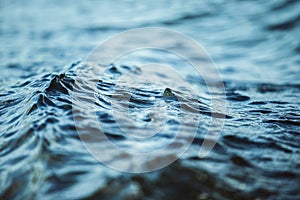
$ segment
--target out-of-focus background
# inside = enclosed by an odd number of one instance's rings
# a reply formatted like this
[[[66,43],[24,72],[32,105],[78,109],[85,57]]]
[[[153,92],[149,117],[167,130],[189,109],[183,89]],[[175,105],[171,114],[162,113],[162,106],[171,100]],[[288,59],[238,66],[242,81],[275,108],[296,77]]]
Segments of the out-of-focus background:
[[[0,199],[86,199],[255,199],[295,199],[300,198],[299,190],[300,186],[300,127],[299,97],[300,83],[300,5],[299,1],[280,0],[268,1],[227,1],[223,0],[209,1],[114,1],[48,1],[44,0],[20,1],[0,1],[0,181]],[[225,83],[228,106],[228,115],[222,135],[213,152],[206,159],[198,159],[196,151],[191,152],[170,166],[159,171],[147,174],[128,174],[119,172],[102,165],[89,154],[80,143],[72,117],[71,93],[78,62],[82,60],[102,41],[122,31],[133,28],[149,26],[166,27],[183,33],[200,43],[207,51],[215,63]],[[135,142],[121,135],[111,121],[111,114],[103,97],[100,103],[103,109],[99,115],[109,133],[111,138],[134,146]],[[135,59],[128,63],[120,63],[117,68],[119,74],[125,73],[126,69],[135,64]],[[158,95],[160,91],[152,87],[153,91],[142,91],[140,98],[144,96]],[[192,74],[186,78],[193,84],[201,84],[201,80]],[[101,89],[110,87],[114,82],[102,84],[98,92],[103,95],[106,91]],[[200,129],[194,145],[204,140]],[[152,105],[136,101],[137,106],[142,108]],[[199,112],[208,113],[209,103]],[[202,131],[209,126],[203,123]],[[121,64],[130,65],[125,69]]]

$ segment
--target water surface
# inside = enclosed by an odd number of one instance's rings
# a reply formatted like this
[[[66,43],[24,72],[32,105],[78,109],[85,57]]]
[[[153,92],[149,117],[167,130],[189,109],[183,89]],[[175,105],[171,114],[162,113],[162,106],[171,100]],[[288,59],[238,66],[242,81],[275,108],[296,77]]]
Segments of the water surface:
[[[0,199],[198,199],[300,199],[300,130],[299,126],[300,86],[299,78],[300,50],[299,32],[300,4],[296,1],[283,1],[279,0],[267,2],[247,1],[215,1],[206,3],[195,1],[164,1],[150,2],[126,1],[122,2],[70,1],[55,1],[47,2],[42,0],[29,3],[21,1],[0,2],[0,56],[1,60],[0,91]],[[74,107],[79,109],[82,105],[72,103],[78,72],[88,54],[98,43],[123,30],[146,26],[159,26],[173,29],[188,35],[204,46],[215,62],[224,81],[226,90],[227,110],[224,129],[213,151],[205,158],[199,159],[198,152],[210,122],[210,101],[212,97],[202,79],[190,71],[187,64],[169,55],[146,51],[131,57],[121,59],[108,67],[104,76],[96,80],[97,89],[91,92],[96,93],[97,101],[89,104],[94,110],[88,111],[95,113],[107,137],[121,148],[147,152],[171,142],[178,128],[180,119],[184,119],[182,141],[190,135],[189,124],[200,120],[199,128],[191,146],[181,158],[171,165],[158,171],[144,174],[132,174],[116,171],[98,162],[84,147],[79,137],[74,121]],[[115,90],[117,79],[128,72],[145,73],[140,66],[149,61],[172,65],[196,89],[194,93],[184,93],[181,85],[146,84],[137,90],[125,85],[122,91]],[[141,142],[138,138],[130,137],[119,130],[114,117],[111,102],[122,111],[123,104],[116,97],[111,99],[112,94],[117,95],[132,94],[128,102],[132,121],[137,128],[132,133],[149,134],[144,128],[159,127],[162,122],[169,124],[167,128],[151,140]],[[166,102],[162,97],[165,87],[170,87],[178,97],[188,100],[198,99],[187,104],[194,109],[179,109],[179,101]],[[90,123],[88,114],[80,125],[89,132],[98,127]],[[106,159],[122,164],[130,162],[113,154],[108,154]],[[162,116],[151,116],[153,105],[164,111]],[[128,119],[128,112],[120,112],[120,119]],[[162,77],[165,81],[172,83],[174,76]],[[88,93],[90,88],[82,87],[81,93]]]

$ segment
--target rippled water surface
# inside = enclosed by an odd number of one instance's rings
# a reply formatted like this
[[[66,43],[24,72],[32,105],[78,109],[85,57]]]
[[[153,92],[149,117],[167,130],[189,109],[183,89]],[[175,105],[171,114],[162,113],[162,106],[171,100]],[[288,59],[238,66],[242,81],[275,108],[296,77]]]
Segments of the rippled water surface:
[[[300,176],[300,40],[300,5],[299,1],[190,1],[157,1],[153,2],[119,1],[37,1],[0,1],[0,56],[1,60],[0,89],[0,199],[300,199]],[[204,158],[199,158],[198,153],[211,121],[211,99],[216,98],[222,94],[211,94],[200,76],[196,75],[187,63],[165,52],[146,51],[122,58],[107,66],[104,74],[89,76],[90,63],[84,61],[89,52],[102,41],[125,29],[152,26],[170,28],[185,34],[203,45],[214,61],[224,81],[227,112],[214,115],[225,118],[224,128],[212,152]],[[108,167],[95,159],[87,150],[81,141],[82,137],[92,139],[89,135],[99,128],[99,123],[103,132],[113,144],[126,151],[147,153],[171,143],[180,127],[180,135],[173,148],[166,149],[162,155],[157,155],[156,160],[164,158],[195,136],[190,147],[177,161],[166,167],[154,172],[137,174],[121,172]],[[147,160],[123,157],[112,151],[102,143],[104,160],[121,167],[129,168],[137,163],[146,165]],[[173,66],[177,74],[162,67],[151,71],[141,66],[146,63],[159,63]],[[135,89],[129,81],[122,84],[121,77],[130,74],[140,87]],[[169,87],[177,98],[165,98],[163,92]],[[151,135],[151,131],[159,133],[144,141],[143,137]],[[194,135],[194,126],[198,123],[198,128]],[[171,38],[160,38],[162,42]],[[185,82],[190,84],[191,88],[186,87]],[[79,98],[74,102],[74,96]]]

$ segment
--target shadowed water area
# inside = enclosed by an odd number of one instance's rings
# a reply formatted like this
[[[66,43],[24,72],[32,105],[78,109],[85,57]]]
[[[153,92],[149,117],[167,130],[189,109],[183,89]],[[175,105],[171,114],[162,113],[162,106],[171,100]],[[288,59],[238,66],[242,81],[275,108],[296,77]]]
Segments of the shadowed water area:
[[[21,1],[0,2],[0,159],[0,199],[192,199],[300,199],[300,193],[300,65],[300,43],[299,39],[300,3],[296,1],[214,1],[210,2],[186,1],[161,1],[149,2],[127,1],[122,2],[74,1],[36,1],[29,3]],[[83,61],[95,46],[109,37],[127,29],[147,26],[160,26],[180,31],[203,45],[215,63],[224,81],[227,113],[214,113],[214,117],[225,118],[224,128],[212,152],[204,158],[199,158],[198,154],[211,122],[211,100],[224,94],[210,94],[203,79],[195,73],[190,65],[181,59],[166,52],[146,50],[120,59],[105,67],[105,74],[89,76],[90,64]],[[89,135],[99,128],[100,123],[102,131],[112,143],[121,149],[136,152],[149,152],[171,143],[180,128],[180,135],[176,144],[164,152],[168,155],[194,137],[188,149],[176,162],[155,172],[136,174],[121,172],[108,167],[97,160],[88,152],[82,142],[78,132]],[[127,168],[142,160],[128,159],[106,149],[105,160]],[[172,66],[177,74],[162,67],[154,70],[143,68],[144,63],[158,63]],[[139,88],[134,88],[130,83],[120,86],[120,77],[131,75],[134,80],[140,81]],[[154,130],[159,133],[149,139],[142,140]],[[160,84],[151,83],[151,80],[161,80]],[[192,127],[199,122],[196,133]],[[74,103],[74,96],[82,98]],[[95,116],[99,124],[93,124]],[[159,38],[163,41],[171,38]],[[85,110],[78,113],[73,110]],[[187,87],[183,80],[192,87]],[[80,123],[75,119],[82,119]]]

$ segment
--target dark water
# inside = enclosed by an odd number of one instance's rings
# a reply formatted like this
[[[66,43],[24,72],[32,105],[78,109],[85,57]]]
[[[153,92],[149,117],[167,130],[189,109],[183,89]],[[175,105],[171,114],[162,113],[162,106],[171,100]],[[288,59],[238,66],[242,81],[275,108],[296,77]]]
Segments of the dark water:
[[[75,1],[34,1],[30,3],[19,1],[1,1],[0,6],[0,56],[1,60],[0,93],[0,199],[267,199],[300,199],[300,193],[300,65],[300,42],[298,36],[300,32],[300,3],[296,1],[220,1],[208,3],[193,1],[159,1],[150,3],[134,1],[117,2]],[[190,110],[179,110],[177,101],[167,102],[161,99],[165,86],[159,85],[148,85],[132,92],[130,86],[124,88],[125,93],[131,93],[130,105],[132,117],[138,127],[144,127],[151,123],[150,111],[153,106],[153,98],[166,113],[152,125],[159,126],[161,121],[165,121],[171,125],[164,133],[157,135],[156,140],[140,142],[125,135],[119,130],[113,117],[110,101],[118,78],[130,71],[144,72],[137,67],[147,61],[166,62],[172,58],[165,56],[157,56],[149,52],[116,62],[114,66],[108,66],[104,77],[97,81],[97,101],[92,104],[98,108],[96,114],[108,138],[123,148],[146,152],[162,146],[171,140],[178,127],[179,116],[186,116],[183,132],[189,134],[189,124],[195,116],[200,118],[201,122],[193,143],[184,155],[172,165],[155,172],[140,174],[133,174],[116,171],[100,163],[85,149],[80,139],[74,122],[73,109],[82,106],[72,103],[73,90],[78,79],[78,71],[83,65],[82,61],[97,44],[108,37],[127,29],[146,26],[160,26],[174,29],[188,35],[203,45],[216,63],[224,81],[226,90],[227,110],[224,129],[213,151],[206,157],[201,160],[198,156],[199,146],[203,141],[210,119],[210,100],[211,96],[200,78],[191,72],[179,61],[170,63],[177,69],[185,72],[185,78],[201,92],[192,94],[183,94],[178,84],[174,84],[172,88],[175,94],[184,99],[195,98],[199,100],[196,114]],[[120,164],[134,161],[108,154],[107,157]],[[91,130],[95,127],[89,123],[87,114],[86,120],[79,125]],[[134,131],[147,134],[147,129],[140,128]],[[90,88],[82,87],[83,94],[89,92]],[[165,76],[165,81],[173,82],[172,77]],[[122,106],[121,102],[116,101],[116,106]]]

